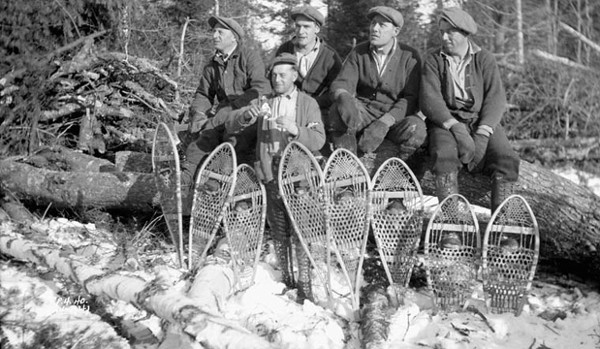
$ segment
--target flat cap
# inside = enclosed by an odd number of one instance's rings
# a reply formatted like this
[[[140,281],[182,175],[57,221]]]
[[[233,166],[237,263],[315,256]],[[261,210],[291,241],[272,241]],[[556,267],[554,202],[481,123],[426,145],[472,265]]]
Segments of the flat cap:
[[[325,22],[324,16],[315,8],[308,5],[296,7],[291,10],[290,16],[294,21],[297,16],[303,16],[316,23],[320,26],[323,26]]]
[[[376,15],[380,15],[389,20],[393,24],[397,27],[402,28],[404,22],[402,14],[398,11],[392,8],[385,6],[377,6],[370,9],[367,14],[368,19],[372,19]]]
[[[222,17],[218,16],[211,16],[208,21],[209,27],[214,28],[217,24],[221,24],[224,27],[230,30],[235,34],[239,42],[244,36],[244,30],[238,22],[231,18]]]
[[[275,58],[271,66],[271,68],[277,65],[282,64],[287,64],[291,65],[295,68],[297,68],[297,59],[295,55],[290,53],[284,52],[275,57]]]
[[[475,34],[477,31],[477,25],[473,18],[466,12],[461,9],[457,7],[449,7],[451,8],[444,9],[440,17],[440,21],[445,20],[451,25],[456,28],[461,30],[469,34]]]

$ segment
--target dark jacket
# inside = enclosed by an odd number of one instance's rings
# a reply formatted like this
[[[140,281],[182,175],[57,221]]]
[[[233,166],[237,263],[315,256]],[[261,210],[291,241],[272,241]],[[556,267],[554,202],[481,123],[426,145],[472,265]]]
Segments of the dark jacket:
[[[296,123],[299,129],[298,134],[294,137],[288,134],[288,142],[294,140],[299,142],[306,146],[311,151],[316,152],[323,147],[325,140],[325,132],[318,104],[315,99],[299,90],[296,105]],[[233,134],[241,133],[246,127],[257,127],[257,158],[260,160],[255,163],[255,168],[259,179],[266,183],[276,179],[278,168],[278,159],[274,159],[267,150],[267,145],[270,141],[270,136],[269,132],[262,129],[263,118],[261,116],[253,125],[245,125],[243,121],[243,115],[246,108],[242,108],[231,113],[231,120],[228,124],[227,130]],[[268,97],[268,103],[272,108],[273,94]],[[281,152],[288,143],[279,145]]]
[[[472,60],[466,68],[465,82],[473,97],[473,105],[467,109],[461,109],[457,107],[452,80],[447,64],[441,53],[441,49],[437,49],[429,54],[424,65],[421,85],[420,100],[420,107],[424,115],[437,126],[442,127],[444,123],[452,118],[467,120],[477,118],[476,126],[481,125],[487,125],[494,129],[499,123],[506,107],[506,97],[499,72],[494,57],[489,51],[480,48],[472,43],[475,52]]]
[[[334,93],[338,90],[343,89],[354,95],[374,115],[389,113],[395,118],[396,122],[401,121],[405,116],[415,114],[418,110],[418,99],[421,69],[421,62],[418,52],[411,47],[398,42],[396,48],[387,65],[383,74],[379,75],[375,61],[372,55],[369,42],[363,42],[354,48],[349,54],[344,62],[340,72],[332,84],[330,90]]]
[[[196,113],[203,113],[208,114],[213,106],[213,101],[216,96],[220,108],[228,105],[233,109],[237,109],[246,105],[252,100],[258,98],[258,96],[270,93],[270,84],[266,77],[264,64],[257,51],[239,44],[226,62],[220,56],[215,55],[204,69],[190,109],[190,117],[194,117]]]
[[[320,46],[316,59],[303,80],[300,76],[295,85],[302,91],[308,94],[312,97],[316,99],[321,108],[327,108],[331,105],[331,101],[329,92],[329,88],[332,82],[338,74],[341,68],[342,62],[340,57],[335,50],[321,39]],[[282,44],[276,52],[276,56],[285,52],[295,54],[294,49],[293,39]]]

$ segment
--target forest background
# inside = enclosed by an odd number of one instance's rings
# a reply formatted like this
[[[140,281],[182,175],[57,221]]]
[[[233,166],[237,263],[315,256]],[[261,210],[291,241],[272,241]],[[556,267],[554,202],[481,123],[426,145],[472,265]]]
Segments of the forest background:
[[[202,0],[59,0],[41,2],[34,0],[9,0],[0,4],[0,79],[16,71],[25,72],[20,77],[18,90],[4,90],[0,99],[0,135],[0,157],[32,151],[42,144],[68,145],[75,140],[69,129],[77,125],[61,125],[59,129],[45,128],[39,114],[53,107],[54,102],[47,83],[62,61],[69,61],[78,51],[82,37],[95,36],[95,48],[121,52],[131,56],[147,59],[173,79],[174,84],[166,84],[151,77],[143,84],[146,89],[168,102],[178,114],[184,115],[195,90],[203,67],[213,53],[212,39],[207,20],[213,14],[236,18],[248,32],[246,42],[259,50],[267,64],[271,60],[275,43],[289,38],[294,32],[288,16],[291,7],[312,1]],[[399,9],[406,20],[399,39],[418,49],[422,55],[440,43],[435,20],[443,6],[458,4],[471,13],[480,26],[474,41],[493,52],[499,64],[508,97],[509,109],[503,122],[511,139],[562,139],[594,137],[600,134],[600,44],[600,2],[591,0],[473,0],[467,1],[419,0],[328,0],[319,3],[320,9],[327,14],[327,22],[320,35],[344,57],[355,44],[368,38],[368,22],[364,13],[374,5],[386,5]],[[160,119],[160,110],[144,110],[145,119],[136,118],[137,123],[154,123]],[[255,36],[257,28],[266,24],[267,31]],[[108,150],[118,150],[120,144],[109,145]]]

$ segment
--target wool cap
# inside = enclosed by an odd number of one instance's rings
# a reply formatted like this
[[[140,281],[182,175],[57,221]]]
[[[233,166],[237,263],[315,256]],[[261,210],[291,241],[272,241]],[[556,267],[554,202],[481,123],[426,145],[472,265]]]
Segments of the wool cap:
[[[284,52],[275,57],[275,58],[271,66],[271,68],[277,65],[282,64],[287,64],[291,65],[295,68],[297,68],[297,59],[295,55],[290,53]]]
[[[377,6],[370,9],[367,14],[367,18],[372,19],[376,15],[380,15],[387,19],[393,24],[397,27],[402,28],[404,22],[402,14],[398,11],[392,8],[385,6]]]
[[[221,24],[224,27],[232,31],[239,41],[244,37],[244,30],[238,22],[231,18],[222,17],[218,16],[211,16],[208,21],[209,27],[214,28],[217,24]]]
[[[290,16],[294,21],[297,16],[301,16],[305,17],[321,26],[323,26],[325,22],[324,16],[315,8],[308,5],[296,7],[291,10]]]
[[[475,34],[477,31],[477,25],[473,18],[466,12],[461,9],[457,7],[451,7],[442,11],[442,13],[440,17],[440,21],[444,20],[454,27],[463,31],[469,34]]]

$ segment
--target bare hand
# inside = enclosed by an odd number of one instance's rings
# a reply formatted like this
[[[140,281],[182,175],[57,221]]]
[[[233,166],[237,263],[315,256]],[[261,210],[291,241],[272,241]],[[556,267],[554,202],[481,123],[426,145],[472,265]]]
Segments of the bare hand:
[[[294,136],[298,135],[299,130],[297,125],[296,122],[291,120],[284,117],[280,117],[275,120],[275,121],[278,127],[284,129],[289,133]]]
[[[243,120],[244,124],[252,124],[254,123],[261,112],[259,107],[258,106],[254,104],[250,104],[244,112],[243,115]]]

